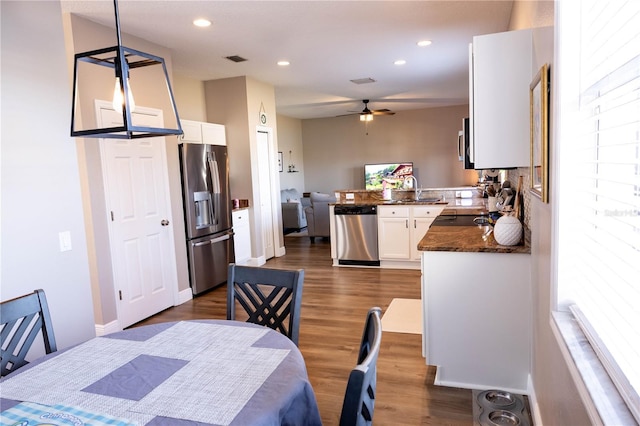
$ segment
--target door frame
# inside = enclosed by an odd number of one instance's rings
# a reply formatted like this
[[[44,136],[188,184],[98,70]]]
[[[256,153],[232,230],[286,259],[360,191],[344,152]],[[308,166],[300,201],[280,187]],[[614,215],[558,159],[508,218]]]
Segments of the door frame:
[[[259,125],[256,128],[256,145],[258,138],[258,133],[267,133],[269,160],[270,187],[271,197],[272,223],[273,231],[274,251],[275,257],[280,257],[286,254],[284,246],[281,227],[282,227],[280,192],[280,183],[278,163],[278,153],[274,138],[274,130],[270,127]],[[258,185],[262,183],[257,182]]]

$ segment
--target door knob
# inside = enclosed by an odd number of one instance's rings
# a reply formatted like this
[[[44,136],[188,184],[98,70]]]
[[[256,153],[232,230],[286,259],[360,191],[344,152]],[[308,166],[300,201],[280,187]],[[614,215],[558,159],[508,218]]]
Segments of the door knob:
[[[164,226],[168,226],[170,222],[168,220],[164,219],[161,221],[161,225]]]

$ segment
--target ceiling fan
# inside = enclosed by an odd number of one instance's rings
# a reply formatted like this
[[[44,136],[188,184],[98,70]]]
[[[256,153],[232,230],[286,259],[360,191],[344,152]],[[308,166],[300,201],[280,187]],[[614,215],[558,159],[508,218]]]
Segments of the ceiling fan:
[[[370,110],[368,107],[369,100],[366,99],[362,101],[364,104],[364,108],[361,112],[353,111],[352,114],[345,114],[348,115],[359,114],[360,118],[360,121],[372,121],[374,115],[394,115],[395,113],[388,109]]]

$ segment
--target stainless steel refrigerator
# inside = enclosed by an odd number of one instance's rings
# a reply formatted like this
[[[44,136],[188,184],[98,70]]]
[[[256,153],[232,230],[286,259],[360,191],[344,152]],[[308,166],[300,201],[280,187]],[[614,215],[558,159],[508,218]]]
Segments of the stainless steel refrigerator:
[[[234,262],[233,231],[232,227],[227,148],[224,146],[184,143],[179,145],[183,199],[189,268],[190,283],[194,296],[226,282],[228,264]]]

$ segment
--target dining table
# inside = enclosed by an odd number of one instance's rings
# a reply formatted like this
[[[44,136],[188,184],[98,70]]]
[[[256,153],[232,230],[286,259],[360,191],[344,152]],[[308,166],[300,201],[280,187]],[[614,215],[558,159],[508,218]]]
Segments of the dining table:
[[[308,378],[305,362],[297,346],[286,336],[267,327],[245,322],[225,320],[194,320],[161,323],[136,327],[92,339],[67,349],[40,358],[0,379],[0,425],[7,425],[147,425],[198,426],[322,425],[314,392]]]

